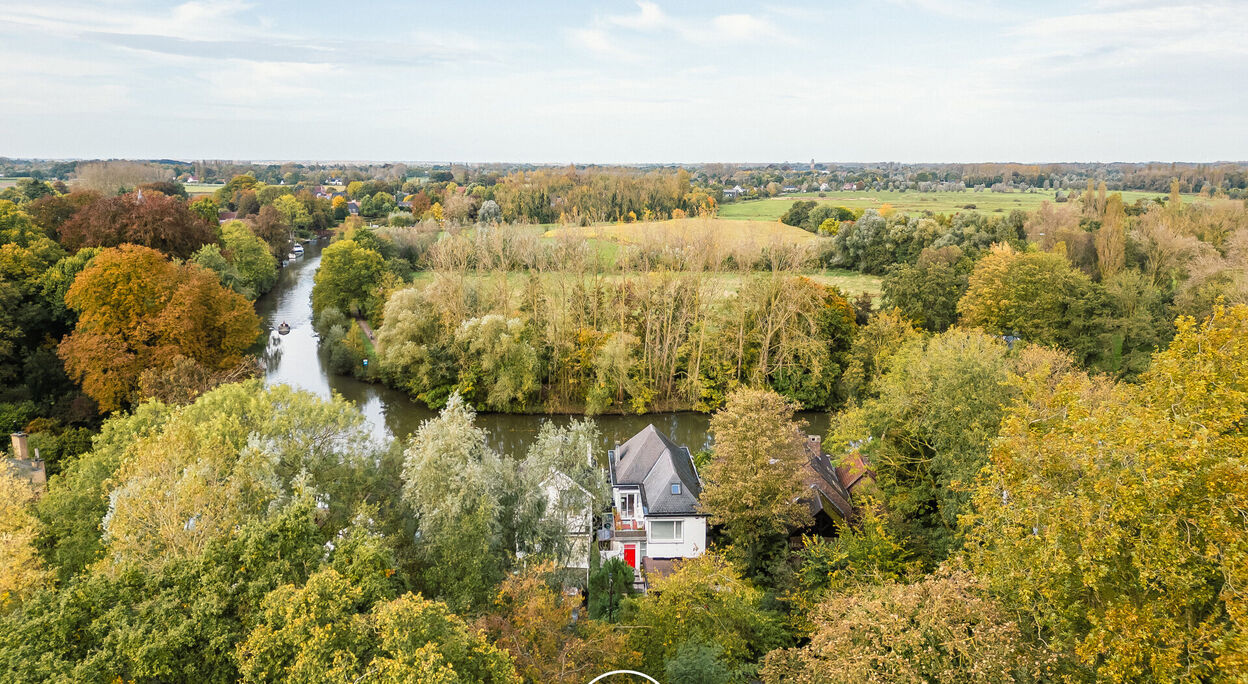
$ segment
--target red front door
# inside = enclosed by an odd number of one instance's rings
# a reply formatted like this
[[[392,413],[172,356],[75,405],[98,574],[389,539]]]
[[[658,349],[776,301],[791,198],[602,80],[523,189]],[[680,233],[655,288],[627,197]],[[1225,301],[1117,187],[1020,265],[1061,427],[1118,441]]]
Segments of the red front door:
[[[626,564],[635,569],[637,569],[637,559],[636,555],[637,549],[635,544],[626,544],[624,548],[624,557]]]

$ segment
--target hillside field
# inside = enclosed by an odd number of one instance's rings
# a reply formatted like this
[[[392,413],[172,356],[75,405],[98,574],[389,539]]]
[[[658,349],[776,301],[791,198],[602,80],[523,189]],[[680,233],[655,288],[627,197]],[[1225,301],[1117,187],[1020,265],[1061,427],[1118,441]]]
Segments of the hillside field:
[[[778,220],[796,200],[813,200],[854,209],[877,208],[886,203],[899,211],[912,212],[954,213],[967,210],[966,205],[974,205],[974,210],[987,213],[1008,212],[1014,209],[1035,210],[1044,202],[1054,200],[1054,192],[1018,193],[969,192],[937,192],[931,193],[880,191],[830,191],[822,198],[816,193],[800,193],[774,198],[721,204],[718,215],[720,219],[755,221]],[[1124,202],[1130,204],[1141,198],[1156,198],[1158,193],[1122,191]],[[1185,200],[1197,199],[1195,195],[1184,195]]]

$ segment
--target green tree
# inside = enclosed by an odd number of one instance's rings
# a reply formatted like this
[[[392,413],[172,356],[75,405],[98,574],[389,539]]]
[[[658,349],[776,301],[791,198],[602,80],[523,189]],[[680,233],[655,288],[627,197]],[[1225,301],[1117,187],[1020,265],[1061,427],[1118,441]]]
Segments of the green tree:
[[[260,518],[304,489],[318,494],[327,521],[343,528],[359,502],[379,495],[369,491],[377,483],[360,414],[341,398],[330,401],[283,386],[265,387],[257,380],[220,387],[199,397],[193,404],[175,410],[154,435],[131,447],[110,481],[109,508],[104,524],[106,552],[113,564],[157,568],[174,559],[197,556],[207,545],[249,520]]]
[[[684,643],[715,644],[723,648],[720,658],[727,668],[751,672],[753,664],[769,651],[789,644],[789,637],[782,628],[780,615],[763,608],[763,593],[741,577],[722,555],[711,551],[698,557],[682,561],[673,574],[653,582],[650,592],[635,601],[626,622],[639,628],[632,631],[635,646],[643,655],[645,671],[664,672],[667,661],[675,659]]]
[[[590,618],[612,622],[617,622],[620,616],[621,601],[633,595],[634,569],[619,558],[609,558],[590,573],[588,592],[589,596],[588,605]]]
[[[437,417],[421,424],[406,452],[403,473],[403,497],[415,514],[419,533],[418,555],[421,569],[419,575],[427,589],[459,610],[486,605],[490,592],[502,578],[504,570],[511,561],[504,546],[501,525],[503,511],[498,476],[503,467],[500,456],[486,445],[485,433],[474,425],[475,414],[456,393]]]
[[[1005,343],[983,333],[956,328],[935,337],[911,339],[889,359],[888,371],[876,383],[877,396],[834,418],[832,443],[848,449],[857,446],[870,462],[892,519],[903,539],[919,559],[933,566],[959,547],[958,517],[969,510],[968,490],[977,472],[986,464],[988,447],[996,436],[1001,417],[1018,392],[1011,382],[1012,366]]]
[[[713,456],[705,471],[706,485],[700,497],[701,509],[710,515],[710,522],[721,527],[731,541],[734,554],[744,559],[749,572],[759,574],[783,545],[790,530],[811,523],[810,513],[802,499],[808,492],[802,472],[808,458],[802,424],[793,420],[797,406],[774,392],[766,390],[739,389],[730,394],[724,408],[711,417],[710,430],[714,440]]]
[[[314,312],[319,312],[330,305],[348,314],[371,316],[376,314],[381,302],[378,291],[385,268],[384,260],[377,252],[362,248],[352,240],[343,240],[330,245],[323,250],[321,262],[314,279],[312,298]]]
[[[1018,336],[1029,342],[1062,347],[1077,352],[1081,349],[1079,324],[1086,313],[1079,308],[1089,295],[1092,286],[1087,276],[1073,269],[1064,257],[1054,253],[1017,252],[1007,245],[995,249],[977,262],[970,276],[966,293],[958,304],[963,323],[993,333]]]
[[[920,327],[933,332],[943,332],[957,320],[957,307],[968,286],[969,260],[963,259],[961,250],[956,245],[935,250],[930,247],[924,250],[914,265],[900,263],[888,272],[882,283],[884,307],[897,309]]]

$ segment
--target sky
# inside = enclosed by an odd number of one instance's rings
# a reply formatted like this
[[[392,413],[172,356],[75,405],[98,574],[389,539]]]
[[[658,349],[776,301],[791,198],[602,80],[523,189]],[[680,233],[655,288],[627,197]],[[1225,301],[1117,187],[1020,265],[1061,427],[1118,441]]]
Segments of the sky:
[[[0,5],[0,157],[605,163],[762,162],[1201,161],[1248,160],[1248,2],[1236,1],[1093,0],[1089,1],[857,0],[750,2],[601,1],[411,2],[60,0],[4,0]]]

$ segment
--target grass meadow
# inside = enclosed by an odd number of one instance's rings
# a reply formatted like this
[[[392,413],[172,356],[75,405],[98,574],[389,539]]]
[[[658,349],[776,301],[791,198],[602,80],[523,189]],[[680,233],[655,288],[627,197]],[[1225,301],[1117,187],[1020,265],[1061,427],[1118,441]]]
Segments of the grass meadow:
[[[729,203],[720,206],[719,218],[732,220],[759,221],[777,221],[797,200],[813,200],[854,209],[878,208],[885,203],[902,212],[927,212],[948,214],[971,210],[967,205],[974,205],[973,210],[989,213],[1000,212],[1007,213],[1014,209],[1035,210],[1045,201],[1054,202],[1054,192],[1018,193],[969,192],[936,192],[930,193],[883,191],[830,191],[820,198],[817,193],[798,193],[775,198]],[[1130,205],[1138,199],[1158,197],[1158,193],[1123,191],[1123,201]],[[1184,198],[1190,200],[1197,198],[1193,195]]]

